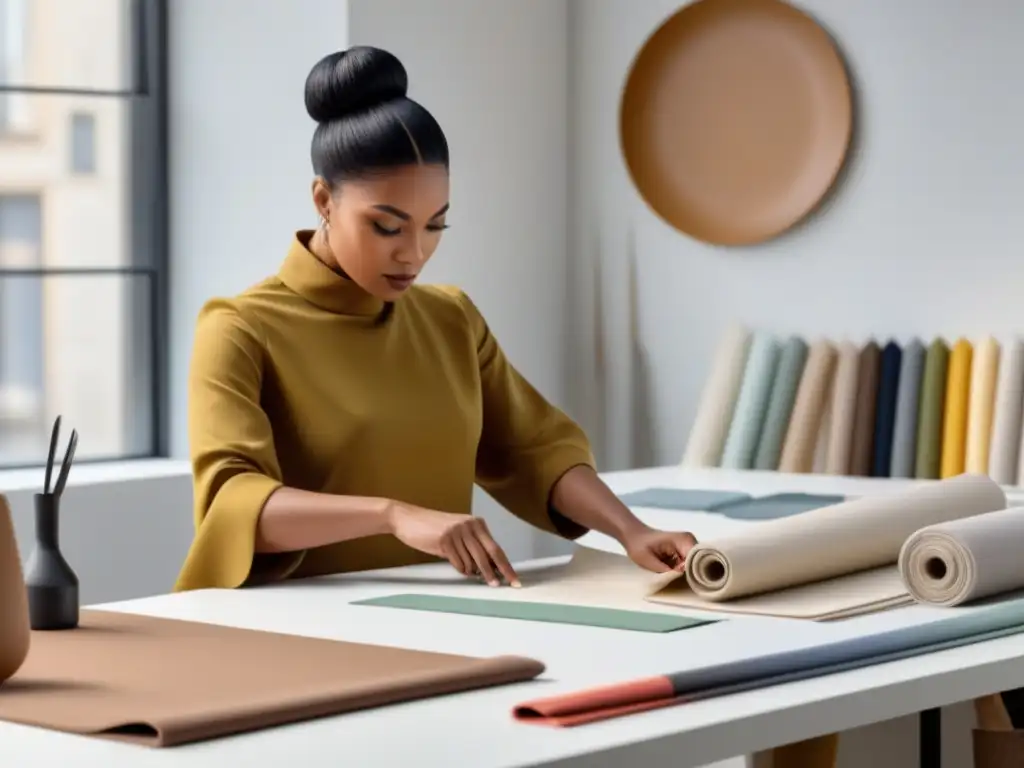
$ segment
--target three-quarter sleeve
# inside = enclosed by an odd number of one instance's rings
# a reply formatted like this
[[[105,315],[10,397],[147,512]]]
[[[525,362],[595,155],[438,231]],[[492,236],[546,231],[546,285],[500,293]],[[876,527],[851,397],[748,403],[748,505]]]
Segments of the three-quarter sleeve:
[[[270,422],[260,403],[264,371],[265,349],[253,325],[246,321],[228,301],[213,300],[202,309],[197,326],[188,383],[188,431],[193,472],[195,536],[174,591],[207,588],[231,588],[283,578],[298,566],[303,553],[255,554],[256,531],[261,510],[269,496],[283,485]]]
[[[563,474],[574,467],[584,465],[594,468],[594,461],[589,442],[581,428],[563,412],[545,399],[509,362],[478,309],[464,292],[458,294],[476,345],[479,364],[482,396],[482,430],[476,464],[476,482],[509,511],[531,525],[566,538],[578,538],[587,530],[553,509],[550,502],[551,491]]]

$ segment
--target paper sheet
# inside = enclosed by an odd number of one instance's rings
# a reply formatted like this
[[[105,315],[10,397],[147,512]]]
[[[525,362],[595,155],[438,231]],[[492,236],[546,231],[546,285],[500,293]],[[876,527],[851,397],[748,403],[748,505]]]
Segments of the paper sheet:
[[[633,611],[678,613],[680,609],[719,613],[734,613],[776,616],[824,621],[868,613],[914,602],[903,587],[897,568],[892,566],[754,597],[718,603],[697,597],[678,574],[655,574],[640,568],[623,554],[579,547],[567,565],[558,566],[542,572],[522,575],[524,586],[521,590],[495,590],[495,595],[501,599],[559,603],[614,608]]]

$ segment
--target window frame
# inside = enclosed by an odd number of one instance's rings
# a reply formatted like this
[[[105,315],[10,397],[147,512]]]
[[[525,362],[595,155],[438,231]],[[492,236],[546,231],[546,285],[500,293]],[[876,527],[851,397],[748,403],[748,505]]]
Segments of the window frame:
[[[129,89],[117,90],[22,85],[0,82],[0,93],[122,99],[128,101],[127,118],[129,124],[127,216],[131,222],[129,244],[131,259],[124,267],[44,267],[37,269],[0,269],[0,275],[38,276],[115,275],[144,279],[147,291],[129,291],[131,298],[126,372],[129,422],[145,432],[148,449],[139,454],[79,459],[78,464],[168,457],[170,453],[169,427],[170,295],[170,231],[168,34],[169,26],[168,0],[125,0],[131,37]],[[133,382],[136,365],[144,361],[148,370],[145,388]],[[39,467],[41,461],[17,465],[0,464],[0,470]],[[137,435],[127,440],[129,445],[145,444]]]

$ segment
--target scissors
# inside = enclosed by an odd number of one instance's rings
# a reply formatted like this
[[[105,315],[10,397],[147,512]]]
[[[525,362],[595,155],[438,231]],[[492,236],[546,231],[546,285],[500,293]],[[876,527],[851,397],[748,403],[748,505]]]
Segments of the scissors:
[[[73,429],[66,449],[53,491],[52,495],[59,498],[63,493],[74,458],[78,440],[77,431]],[[53,424],[45,473],[44,488],[44,494],[51,495],[50,487],[53,473],[62,418],[59,414]]]

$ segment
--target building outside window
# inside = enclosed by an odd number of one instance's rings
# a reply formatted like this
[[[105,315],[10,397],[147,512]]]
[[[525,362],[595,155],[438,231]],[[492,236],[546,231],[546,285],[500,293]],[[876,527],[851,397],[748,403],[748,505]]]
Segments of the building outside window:
[[[69,151],[71,172],[77,174],[91,174],[96,172],[96,123],[93,115],[85,112],[76,112],[70,116],[70,142]]]
[[[142,457],[162,454],[163,347],[166,236],[165,111],[162,85],[165,0],[0,0],[0,463],[0,467],[37,465],[45,460],[53,419],[62,415],[65,440],[71,427],[79,431],[78,460]]]

